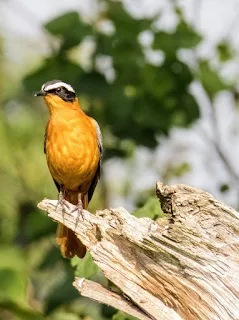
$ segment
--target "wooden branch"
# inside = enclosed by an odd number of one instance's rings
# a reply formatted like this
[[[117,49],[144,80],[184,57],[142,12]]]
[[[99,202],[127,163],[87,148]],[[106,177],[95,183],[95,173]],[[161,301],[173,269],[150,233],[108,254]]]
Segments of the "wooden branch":
[[[57,201],[45,199],[39,204],[39,208],[48,211],[50,217],[72,229],[90,252],[95,262],[101,269],[107,278],[115,284],[132,302],[145,315],[151,319],[164,320],[184,319],[189,320],[235,320],[239,318],[239,214],[231,208],[216,200],[209,193],[183,185],[165,186],[157,182],[157,195],[160,200],[163,211],[168,214],[168,218],[162,218],[155,222],[147,218],[139,219],[131,215],[124,208],[100,211],[93,215],[89,211],[84,211],[76,226],[77,212],[75,207],[69,204],[69,208],[65,207],[64,216],[60,206],[56,207]],[[108,304],[109,300],[104,302]]]
[[[100,303],[109,305],[124,312],[136,317],[141,320],[148,320],[152,319],[144,313],[131,302],[126,299],[120,295],[105,288],[101,285],[92,281],[81,278],[76,278],[73,284],[77,290],[81,293],[82,296],[89,298]]]

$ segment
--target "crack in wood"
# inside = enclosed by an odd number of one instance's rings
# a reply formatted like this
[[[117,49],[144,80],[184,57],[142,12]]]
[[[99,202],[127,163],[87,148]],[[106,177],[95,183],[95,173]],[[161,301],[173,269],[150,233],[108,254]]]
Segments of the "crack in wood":
[[[92,288],[98,288],[95,292],[85,287],[84,295],[103,303],[109,304],[141,319],[172,320],[239,320],[239,215],[235,210],[216,200],[209,193],[183,185],[165,186],[158,181],[156,193],[160,200],[163,210],[167,213],[169,218],[153,221],[148,218],[137,218],[131,215],[123,208],[100,211],[93,215],[84,209],[82,222],[75,227],[76,216],[71,212],[75,207],[69,203],[64,216],[64,223],[60,208],[56,208],[56,201],[44,199],[38,207],[49,212],[49,217],[56,221],[63,223],[69,228],[73,230],[77,236],[86,246],[95,262],[101,269],[107,278],[121,290],[118,296],[108,290],[97,287],[98,284],[90,284]],[[77,289],[82,292],[82,287],[88,280],[84,280],[82,285]],[[113,300],[108,300],[111,295]],[[123,297],[129,297],[129,301]],[[97,290],[99,295],[97,299]]]

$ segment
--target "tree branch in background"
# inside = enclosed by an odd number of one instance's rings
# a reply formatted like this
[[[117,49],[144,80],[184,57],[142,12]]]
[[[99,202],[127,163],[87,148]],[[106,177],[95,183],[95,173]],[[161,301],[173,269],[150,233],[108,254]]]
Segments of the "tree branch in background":
[[[104,273],[106,277],[120,289],[124,296],[115,295],[111,305],[107,289],[104,302],[98,286],[99,296],[93,295],[90,282],[89,291],[84,288],[84,295],[118,308],[134,316],[130,309],[125,309],[126,295],[130,300],[129,306],[135,305],[134,311],[140,312],[146,318],[161,320],[184,319],[190,320],[199,319],[217,320],[222,319],[239,319],[239,235],[239,214],[231,208],[216,200],[209,193],[183,185],[165,186],[157,182],[157,193],[163,210],[168,216],[155,222],[148,218],[137,218],[131,215],[123,208],[100,211],[93,215],[89,211],[84,211],[77,226],[77,208],[68,203],[63,217],[60,205],[56,207],[57,201],[44,199],[38,207],[49,212],[49,218],[62,223],[75,232],[78,237],[86,246],[96,263]],[[120,305],[121,298],[124,306]]]

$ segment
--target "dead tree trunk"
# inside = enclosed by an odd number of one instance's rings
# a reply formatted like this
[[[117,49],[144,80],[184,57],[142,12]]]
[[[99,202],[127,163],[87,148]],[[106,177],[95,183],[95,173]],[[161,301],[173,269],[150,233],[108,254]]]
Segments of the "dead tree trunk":
[[[235,320],[239,318],[239,215],[235,210],[216,200],[206,192],[183,185],[165,186],[157,182],[157,195],[160,200],[162,209],[168,216],[155,222],[148,218],[137,218],[131,215],[123,208],[100,211],[95,215],[85,210],[76,226],[77,212],[72,204],[62,216],[61,206],[56,207],[57,201],[44,199],[38,207],[49,212],[49,218],[62,223],[74,231],[90,252],[95,262],[101,269],[107,278],[111,281],[122,291],[122,295],[117,294],[97,284],[84,279],[76,279],[74,285],[83,295],[122,310],[140,319],[162,319],[167,320],[178,319],[193,320],[197,319],[210,320]]]

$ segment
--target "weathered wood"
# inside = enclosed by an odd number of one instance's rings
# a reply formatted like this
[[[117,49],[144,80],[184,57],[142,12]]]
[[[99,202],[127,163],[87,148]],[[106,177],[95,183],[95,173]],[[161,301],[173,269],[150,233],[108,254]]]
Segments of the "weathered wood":
[[[106,304],[125,312],[141,320],[150,320],[151,318],[149,317],[138,308],[130,301],[120,295],[105,288],[101,285],[92,281],[81,278],[76,278],[73,284],[77,290],[81,293],[82,296],[89,298],[100,303]]]
[[[100,211],[95,215],[84,210],[77,225],[77,209],[72,205],[68,204],[63,215],[60,205],[56,208],[57,201],[45,199],[39,204],[39,208],[48,211],[51,218],[64,224],[75,232],[90,252],[95,262],[109,279],[145,314],[151,319],[166,320],[182,319],[191,320],[197,319],[206,320],[235,320],[239,318],[239,214],[231,208],[216,200],[206,192],[183,185],[165,186],[157,182],[157,194],[160,200],[163,211],[168,214],[166,218],[160,219],[156,222],[146,218],[139,219],[131,215],[124,208]]]

